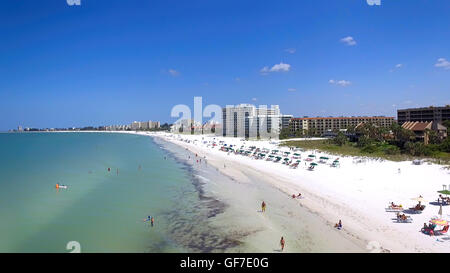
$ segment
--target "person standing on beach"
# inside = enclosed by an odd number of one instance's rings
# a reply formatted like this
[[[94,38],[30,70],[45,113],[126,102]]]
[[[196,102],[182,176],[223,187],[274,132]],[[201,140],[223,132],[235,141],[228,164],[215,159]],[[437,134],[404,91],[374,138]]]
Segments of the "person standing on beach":
[[[263,201],[261,205],[262,209],[262,212],[265,212],[266,207],[266,203]]]
[[[285,241],[282,235],[280,242],[281,247],[281,251],[283,251],[285,246]]]
[[[151,220],[151,225],[153,228],[154,224],[154,218],[152,215]]]

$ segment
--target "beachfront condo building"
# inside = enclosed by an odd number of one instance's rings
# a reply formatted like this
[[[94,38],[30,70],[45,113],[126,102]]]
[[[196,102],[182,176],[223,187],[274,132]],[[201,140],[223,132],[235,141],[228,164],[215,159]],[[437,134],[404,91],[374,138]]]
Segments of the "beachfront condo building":
[[[446,120],[450,120],[450,105],[447,105],[443,107],[437,107],[431,106],[429,107],[417,108],[401,109],[397,110],[397,114],[398,124],[402,124],[406,122],[436,122],[440,123]]]
[[[131,130],[144,130],[155,129],[160,128],[160,123],[159,121],[153,122],[155,121],[147,121],[143,122],[135,121],[130,124]]]
[[[130,125],[108,125],[110,126],[105,126],[104,130],[105,129],[107,131],[123,131],[131,129]]]
[[[257,107],[250,104],[240,104],[238,105],[229,105],[222,109],[222,132],[216,132],[220,135],[227,137],[239,137],[249,139],[267,139],[278,138],[283,122],[283,115],[281,115],[279,105],[273,105],[269,108],[266,106],[261,106]]]
[[[299,118],[295,118],[291,119],[290,128],[291,132],[300,131],[304,134],[319,135],[321,136],[327,133],[332,132],[336,132],[342,130],[348,129],[350,127],[355,127],[363,123],[372,123],[378,126],[383,127],[387,127],[391,126],[394,121],[394,117],[375,116],[371,117],[315,117],[311,118],[307,117]]]

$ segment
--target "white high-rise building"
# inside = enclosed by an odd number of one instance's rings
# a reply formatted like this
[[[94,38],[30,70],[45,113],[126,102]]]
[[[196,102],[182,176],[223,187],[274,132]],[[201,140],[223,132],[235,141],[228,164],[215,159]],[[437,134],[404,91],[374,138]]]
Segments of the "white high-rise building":
[[[134,130],[139,130],[141,127],[141,122],[135,121],[131,123],[131,129]]]
[[[261,106],[257,107],[250,104],[242,104],[234,106],[230,105],[222,109],[222,136],[231,137],[241,137],[249,139],[270,139],[278,139],[282,124],[282,116],[278,105],[273,105],[269,108],[266,106]]]

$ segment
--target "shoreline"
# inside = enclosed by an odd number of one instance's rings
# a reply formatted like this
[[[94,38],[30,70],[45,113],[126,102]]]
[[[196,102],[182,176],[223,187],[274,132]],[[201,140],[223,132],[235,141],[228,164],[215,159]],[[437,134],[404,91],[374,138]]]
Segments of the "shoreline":
[[[235,247],[226,249],[227,252],[279,252],[277,246],[278,236],[284,236],[291,247],[286,247],[285,252],[299,253],[304,252],[367,252],[365,242],[356,239],[346,232],[339,232],[332,228],[332,224],[328,223],[305,207],[289,198],[285,193],[257,173],[250,170],[233,172],[237,167],[231,162],[226,162],[228,172],[221,171],[220,164],[207,156],[207,164],[214,167],[221,176],[229,177],[231,181],[215,182],[209,181],[203,184],[207,196],[211,194],[220,201],[226,204],[225,210],[217,214],[212,223],[224,232],[224,236],[235,235],[235,239],[242,242]],[[152,136],[158,139],[184,149],[193,156],[197,153],[199,158],[203,158],[203,154],[199,154],[200,152],[157,136]],[[258,207],[261,201],[263,196],[271,212],[262,214]],[[207,184],[211,182],[216,185],[212,188]],[[195,160],[188,163],[194,166]]]

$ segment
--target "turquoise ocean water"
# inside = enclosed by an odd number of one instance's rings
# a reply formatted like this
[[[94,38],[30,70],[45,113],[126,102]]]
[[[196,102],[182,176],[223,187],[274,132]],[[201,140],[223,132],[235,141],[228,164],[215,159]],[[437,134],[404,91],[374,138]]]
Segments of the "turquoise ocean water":
[[[80,242],[82,252],[162,252],[207,251],[207,237],[215,235],[202,222],[210,212],[218,209],[221,205],[211,202],[205,206],[188,165],[182,163],[156,143],[150,137],[127,134],[85,133],[5,133],[0,135],[0,252],[70,252],[65,247],[70,240]],[[203,245],[199,245],[186,234],[202,234]],[[142,220],[149,215],[155,218],[154,228]],[[55,189],[55,183],[68,185],[68,189]]]

